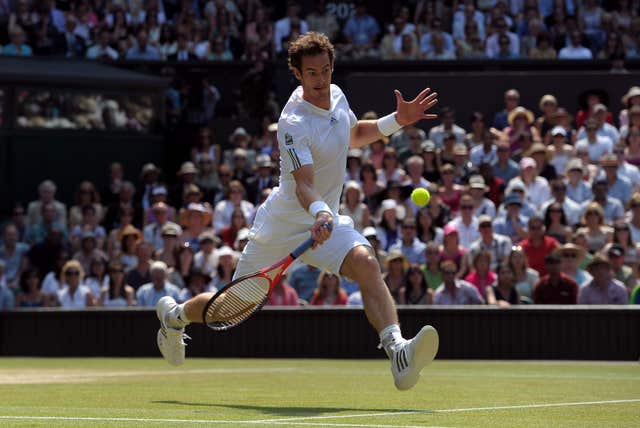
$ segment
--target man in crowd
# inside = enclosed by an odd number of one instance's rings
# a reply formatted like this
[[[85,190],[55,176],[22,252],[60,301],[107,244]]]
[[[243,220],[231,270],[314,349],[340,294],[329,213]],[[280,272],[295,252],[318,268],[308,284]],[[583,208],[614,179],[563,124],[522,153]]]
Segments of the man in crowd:
[[[561,263],[560,256],[555,252],[545,256],[545,268],[547,275],[543,276],[533,290],[533,299],[535,304],[576,304],[578,293],[578,285],[573,279],[561,272]]]

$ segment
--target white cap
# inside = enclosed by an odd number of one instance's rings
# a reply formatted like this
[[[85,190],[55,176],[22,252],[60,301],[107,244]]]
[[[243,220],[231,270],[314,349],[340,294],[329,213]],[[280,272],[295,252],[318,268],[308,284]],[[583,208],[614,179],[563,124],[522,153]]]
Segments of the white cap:
[[[365,238],[372,237],[376,237],[377,239],[377,232],[375,228],[370,226],[366,227],[365,227],[362,233]]]
[[[158,270],[159,270],[165,273],[167,272],[168,267],[166,263],[162,261],[156,261],[152,263],[150,267],[150,272],[152,272]]]
[[[567,133],[565,129],[561,126],[556,126],[552,129],[551,134],[552,136],[561,135],[565,137],[566,137]]]

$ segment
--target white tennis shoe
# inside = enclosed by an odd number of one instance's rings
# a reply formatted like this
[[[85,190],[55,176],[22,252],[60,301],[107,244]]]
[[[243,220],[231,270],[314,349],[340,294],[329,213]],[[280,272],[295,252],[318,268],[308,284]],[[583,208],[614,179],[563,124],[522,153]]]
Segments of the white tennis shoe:
[[[428,325],[419,330],[421,331],[414,338],[397,345],[392,351],[391,360],[391,370],[393,375],[396,388],[400,390],[406,390],[412,388],[419,380],[421,370],[432,362],[435,357],[438,350],[439,342],[439,337],[435,328]]]
[[[184,332],[184,328],[175,328],[167,326],[167,318],[170,311],[177,306],[176,300],[169,296],[165,296],[160,299],[157,304],[156,309],[157,316],[160,322],[160,328],[157,333],[157,344],[160,351],[165,360],[170,364],[176,366],[182,365],[185,360],[185,350],[186,344],[183,339],[191,339]]]

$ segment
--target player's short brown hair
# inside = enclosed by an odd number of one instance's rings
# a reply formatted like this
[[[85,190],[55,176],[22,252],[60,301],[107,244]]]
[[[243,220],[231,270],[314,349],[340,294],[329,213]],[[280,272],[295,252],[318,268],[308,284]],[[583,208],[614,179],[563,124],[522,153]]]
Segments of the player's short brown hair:
[[[300,36],[289,45],[288,56],[288,65],[290,70],[297,69],[301,72],[302,58],[305,56],[312,56],[321,54],[325,52],[327,53],[331,64],[333,64],[334,56],[334,47],[328,38],[328,37],[323,34],[315,32],[309,32]]]

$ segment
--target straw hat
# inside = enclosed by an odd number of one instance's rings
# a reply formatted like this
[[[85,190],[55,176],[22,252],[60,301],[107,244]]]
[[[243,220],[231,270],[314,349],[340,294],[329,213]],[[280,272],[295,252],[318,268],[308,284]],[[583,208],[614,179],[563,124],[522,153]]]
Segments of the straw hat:
[[[401,260],[403,265],[403,269],[405,270],[409,268],[409,263],[407,259],[403,253],[399,250],[392,250],[388,255],[384,262],[385,268],[386,269],[388,270],[390,262],[394,261],[395,260]]]
[[[631,98],[638,96],[640,96],[640,87],[638,86],[632,86],[628,91],[622,98],[622,103],[626,106],[628,106],[628,103]]]
[[[181,165],[181,167],[177,173],[178,177],[186,174],[196,174],[200,171],[196,168],[193,162],[187,161]]]
[[[136,241],[140,241],[142,239],[142,235],[141,231],[132,225],[127,225],[124,229],[119,232],[118,236],[119,240],[127,236],[132,235],[136,236]]]
[[[566,243],[558,248],[557,250],[558,254],[562,256],[563,254],[572,253],[577,253],[577,260],[579,264],[582,260],[585,254],[585,249],[575,244],[571,243]]]
[[[211,210],[203,204],[199,203],[190,203],[187,208],[181,212],[180,217],[180,224],[184,226],[188,225],[190,218],[191,213],[199,213],[202,217],[202,223],[206,225],[210,223],[212,219],[213,215]]]
[[[515,119],[520,116],[524,116],[529,124],[533,123],[535,118],[533,113],[529,110],[521,106],[518,106],[509,113],[508,117],[508,121],[509,125],[513,125]]]

